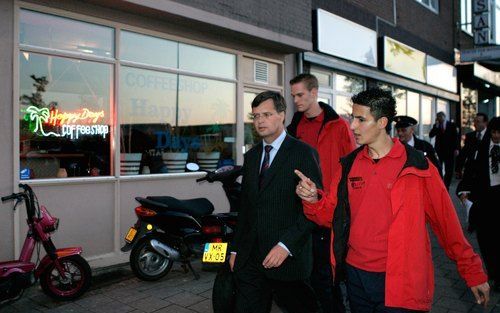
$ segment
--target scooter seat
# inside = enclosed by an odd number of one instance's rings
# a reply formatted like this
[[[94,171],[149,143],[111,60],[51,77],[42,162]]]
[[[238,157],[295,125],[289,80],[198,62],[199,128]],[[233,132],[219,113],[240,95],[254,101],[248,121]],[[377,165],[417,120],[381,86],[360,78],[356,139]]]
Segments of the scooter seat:
[[[147,199],[165,205],[169,208],[164,210],[174,211],[188,214],[196,218],[206,215],[211,214],[214,210],[214,206],[208,199],[204,198],[199,198],[183,200],[180,200],[173,197],[165,196],[148,196]]]

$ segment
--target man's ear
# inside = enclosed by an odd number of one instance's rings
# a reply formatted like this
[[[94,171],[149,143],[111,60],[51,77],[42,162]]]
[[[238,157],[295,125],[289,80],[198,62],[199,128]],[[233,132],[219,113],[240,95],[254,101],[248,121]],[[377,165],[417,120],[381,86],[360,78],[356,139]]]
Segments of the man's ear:
[[[386,128],[387,125],[389,120],[388,119],[387,117],[382,117],[377,120],[377,123],[380,129],[385,128]]]
[[[318,88],[312,88],[311,91],[311,95],[312,93],[313,97],[317,97],[318,95]]]

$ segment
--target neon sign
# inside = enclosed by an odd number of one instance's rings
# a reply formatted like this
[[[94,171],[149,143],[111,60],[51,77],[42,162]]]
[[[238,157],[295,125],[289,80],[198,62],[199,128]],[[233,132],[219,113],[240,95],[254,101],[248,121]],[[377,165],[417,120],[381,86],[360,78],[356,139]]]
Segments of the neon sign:
[[[98,120],[104,118],[104,111],[92,111],[86,108],[80,110],[75,112],[61,112],[57,109],[53,110],[49,110],[48,108],[39,108],[35,106],[29,106],[26,111],[25,119],[35,122],[35,126],[33,133],[46,137],[50,136],[59,137],[68,137],[71,139],[77,139],[83,135],[98,135],[104,138],[109,134],[109,125],[95,124]],[[48,125],[50,127],[56,127],[60,132],[45,132],[44,125]]]

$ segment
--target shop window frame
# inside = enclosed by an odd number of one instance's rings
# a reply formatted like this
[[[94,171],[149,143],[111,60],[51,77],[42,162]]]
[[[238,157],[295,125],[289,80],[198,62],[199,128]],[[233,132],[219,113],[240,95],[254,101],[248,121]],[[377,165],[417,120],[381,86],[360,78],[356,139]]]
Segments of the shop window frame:
[[[243,160],[243,138],[244,134],[243,109],[243,89],[249,87],[255,88],[256,86],[243,81],[242,74],[242,61],[244,57],[251,57],[280,65],[279,71],[280,81],[284,82],[284,60],[273,59],[223,47],[213,44],[202,42],[172,34],[166,33],[113,21],[98,17],[94,17],[61,9],[48,7],[32,3],[18,2],[14,7],[14,48],[13,73],[14,99],[19,99],[19,74],[20,66],[18,57],[23,51],[73,59],[104,63],[113,65],[113,80],[111,90],[112,104],[110,108],[112,124],[110,131],[111,149],[110,160],[111,172],[109,176],[59,178],[33,179],[22,181],[38,184],[78,183],[84,181],[105,181],[154,179],[184,177],[198,174],[192,173],[172,173],[148,175],[120,176],[119,170],[120,166],[120,150],[119,87],[120,70],[123,65],[137,68],[154,70],[188,76],[234,83],[236,87],[235,108],[235,145],[234,158],[236,164],[241,164]],[[185,44],[227,53],[235,55],[235,79],[220,77],[183,70],[145,64],[130,61],[120,60],[120,39],[122,30],[133,32],[144,35],[156,37]],[[78,21],[110,27],[114,29],[113,45],[114,49],[114,56],[106,57],[56,49],[20,44],[18,35],[20,19],[19,13],[22,9],[72,19]],[[13,104],[14,168],[15,173],[19,173],[20,167],[20,153],[19,149],[20,131],[19,127],[20,105],[17,100]],[[266,86],[266,90],[271,89],[277,90],[283,93],[284,88],[283,84],[275,86]],[[13,176],[16,183],[21,180],[18,174]]]

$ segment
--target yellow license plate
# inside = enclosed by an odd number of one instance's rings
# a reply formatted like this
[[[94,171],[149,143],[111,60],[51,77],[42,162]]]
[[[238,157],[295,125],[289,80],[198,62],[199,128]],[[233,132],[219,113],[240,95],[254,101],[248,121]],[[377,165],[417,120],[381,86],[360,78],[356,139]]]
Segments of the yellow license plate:
[[[227,243],[206,243],[205,246],[203,256],[203,262],[212,263],[221,263],[225,262],[227,249]]]
[[[131,242],[132,242],[135,237],[137,233],[137,231],[134,227],[130,227],[130,229],[128,231],[126,236],[125,237],[125,241],[130,243]]]

